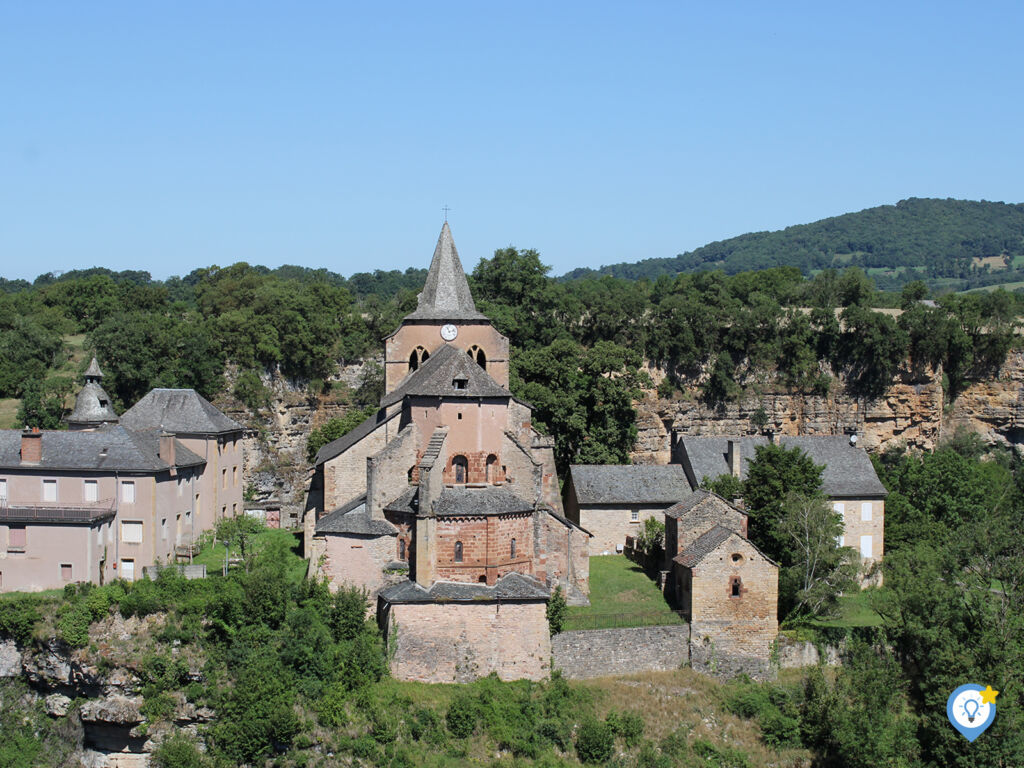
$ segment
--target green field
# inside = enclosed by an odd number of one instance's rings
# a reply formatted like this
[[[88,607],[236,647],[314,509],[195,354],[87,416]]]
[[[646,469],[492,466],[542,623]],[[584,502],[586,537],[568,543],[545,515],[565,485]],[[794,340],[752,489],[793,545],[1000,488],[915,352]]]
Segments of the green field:
[[[570,607],[565,629],[589,629],[669,624],[679,624],[683,621],[671,608],[656,585],[636,563],[621,555],[590,557],[590,607]]]
[[[305,576],[308,566],[308,562],[299,555],[300,540],[288,531],[268,529],[252,536],[252,547],[254,552],[259,552],[272,543],[279,542],[292,551],[295,556],[287,561],[290,576],[296,581],[300,581]],[[194,558],[192,563],[206,565],[208,573],[221,572],[224,566],[225,554],[225,547],[223,543],[208,541]],[[240,556],[239,550],[233,547],[229,554],[232,560]],[[231,563],[230,567],[239,567]]]
[[[880,626],[883,618],[873,609],[873,603],[881,589],[866,589],[856,593],[842,596],[839,603],[839,615],[834,618],[814,621],[810,623],[816,626],[829,627],[857,627]]]

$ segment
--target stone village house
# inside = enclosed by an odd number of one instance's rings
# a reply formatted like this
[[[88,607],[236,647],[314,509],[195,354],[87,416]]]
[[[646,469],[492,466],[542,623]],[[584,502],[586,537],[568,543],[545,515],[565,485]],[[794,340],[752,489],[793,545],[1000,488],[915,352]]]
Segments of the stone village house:
[[[220,517],[241,512],[241,427],[192,390],[154,389],[119,418],[101,384],[102,374],[94,358],[67,422],[69,431],[0,430],[0,591],[35,591],[60,587],[69,582],[87,581],[98,584],[120,577],[132,580],[141,576],[143,568],[174,559],[176,547],[191,544]]]
[[[396,678],[438,682],[466,681],[495,672],[504,679],[541,679],[549,674],[551,650],[545,608],[553,588],[561,587],[572,602],[586,602],[589,586],[589,533],[563,515],[551,439],[533,429],[530,406],[514,398],[508,388],[509,343],[475,307],[447,222],[442,229],[417,307],[385,341],[385,392],[378,411],[350,433],[324,446],[316,456],[305,521],[306,548],[312,573],[325,576],[334,587],[347,584],[366,588],[377,601],[378,619],[393,650],[392,671]]]

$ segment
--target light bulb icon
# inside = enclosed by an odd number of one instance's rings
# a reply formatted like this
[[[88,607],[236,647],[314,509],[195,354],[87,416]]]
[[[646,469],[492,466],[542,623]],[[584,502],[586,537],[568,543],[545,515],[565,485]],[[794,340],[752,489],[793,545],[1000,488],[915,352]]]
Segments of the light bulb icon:
[[[973,724],[978,712],[980,705],[978,701],[974,699],[968,699],[964,704],[964,709],[968,717],[969,721]]]

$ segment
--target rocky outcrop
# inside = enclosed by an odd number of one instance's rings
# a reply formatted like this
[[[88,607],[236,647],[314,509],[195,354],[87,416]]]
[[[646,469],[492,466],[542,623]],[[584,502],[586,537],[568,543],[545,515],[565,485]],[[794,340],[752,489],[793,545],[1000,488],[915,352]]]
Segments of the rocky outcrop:
[[[672,430],[686,435],[754,435],[766,428],[783,435],[841,434],[854,429],[859,435],[863,446],[870,451],[884,450],[887,446],[902,443],[913,449],[929,450],[962,425],[980,434],[989,444],[1018,445],[1024,442],[1024,351],[1013,350],[995,377],[973,382],[947,407],[941,370],[916,375],[904,370],[882,398],[872,401],[852,397],[838,384],[825,396],[776,391],[766,391],[717,408],[706,406],[694,396],[681,400],[664,400],[652,395],[637,403],[639,435],[632,456],[636,463],[668,463]]]

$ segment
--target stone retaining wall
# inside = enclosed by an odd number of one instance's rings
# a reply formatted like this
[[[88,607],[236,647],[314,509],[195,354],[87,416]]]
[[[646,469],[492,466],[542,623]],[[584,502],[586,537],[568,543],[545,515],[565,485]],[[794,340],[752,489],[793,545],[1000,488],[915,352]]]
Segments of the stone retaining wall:
[[[552,638],[552,668],[560,670],[567,679],[578,679],[652,671],[665,671],[679,668],[689,661],[689,628],[686,624],[634,628],[572,631],[560,633]]]

